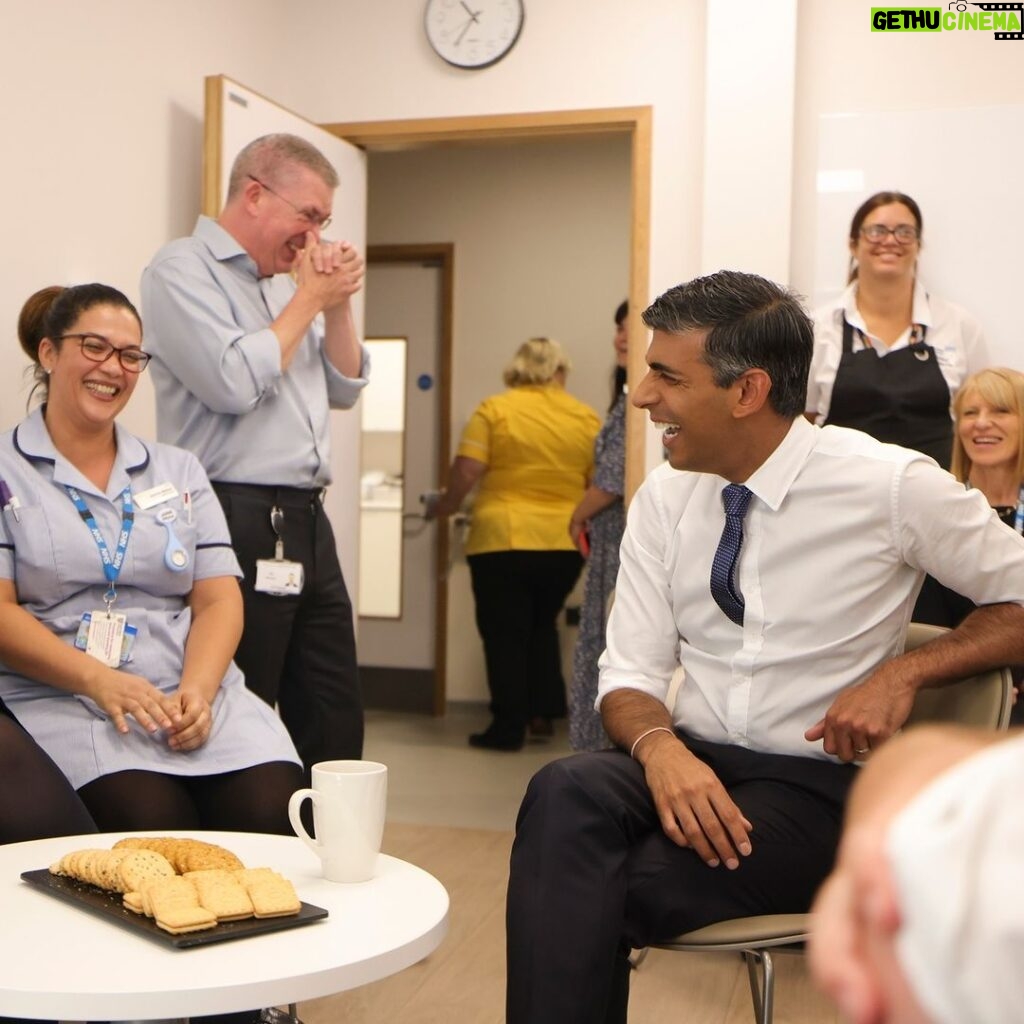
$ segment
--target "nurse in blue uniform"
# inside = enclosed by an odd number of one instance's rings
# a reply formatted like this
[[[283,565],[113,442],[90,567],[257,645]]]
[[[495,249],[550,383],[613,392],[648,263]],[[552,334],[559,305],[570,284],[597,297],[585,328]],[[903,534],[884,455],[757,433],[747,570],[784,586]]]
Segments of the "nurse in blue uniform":
[[[815,346],[809,378],[807,415],[813,422],[857,428],[882,441],[922,451],[949,469],[952,445],[951,400],[967,376],[984,368],[989,362],[980,327],[964,309],[927,292],[916,276],[923,228],[921,210],[912,198],[899,192],[879,192],[867,199],[854,214],[849,234],[850,272],[848,287],[835,304],[815,313]]]
[[[232,657],[243,625],[238,568],[222,511],[196,458],[181,449],[139,440],[115,422],[147,364],[138,314],[122,293],[103,285],[43,289],[27,301],[19,322],[19,338],[34,365],[44,404],[0,439],[0,699],[67,777],[102,830],[217,829],[290,833],[286,801],[301,782],[300,761],[275,712],[247,690]]]

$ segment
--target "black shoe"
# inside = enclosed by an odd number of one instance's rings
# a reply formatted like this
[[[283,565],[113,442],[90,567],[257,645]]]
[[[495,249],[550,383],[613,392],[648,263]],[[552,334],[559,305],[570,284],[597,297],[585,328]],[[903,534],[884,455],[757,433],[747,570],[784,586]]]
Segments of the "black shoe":
[[[521,750],[524,744],[524,739],[521,734],[517,737],[512,735],[499,732],[492,726],[480,733],[470,734],[469,739],[469,745],[478,748],[503,751],[516,751]]]
[[[528,732],[531,737],[540,738],[549,738],[554,736],[554,727],[551,719],[543,716],[533,716],[528,723]]]

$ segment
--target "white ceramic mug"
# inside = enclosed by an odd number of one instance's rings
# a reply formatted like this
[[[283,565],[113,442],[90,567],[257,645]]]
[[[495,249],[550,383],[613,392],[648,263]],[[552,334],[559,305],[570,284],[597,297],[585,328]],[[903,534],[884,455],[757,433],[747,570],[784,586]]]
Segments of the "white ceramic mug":
[[[312,766],[312,788],[299,790],[292,794],[289,803],[289,818],[296,833],[321,859],[324,877],[339,882],[361,882],[373,877],[381,844],[386,811],[387,766],[375,761],[337,760],[317,763]],[[312,800],[315,839],[306,832],[300,817],[301,805],[307,798]]]

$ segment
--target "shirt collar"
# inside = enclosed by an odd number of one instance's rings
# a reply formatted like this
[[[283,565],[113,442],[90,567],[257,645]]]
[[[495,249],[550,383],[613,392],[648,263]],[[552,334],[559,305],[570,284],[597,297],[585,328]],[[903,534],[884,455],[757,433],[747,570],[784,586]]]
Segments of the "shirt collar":
[[[931,327],[932,321],[928,293],[919,279],[915,279],[913,295],[912,312],[912,323]],[[867,328],[856,304],[857,281],[853,281],[846,289],[840,299],[841,308],[846,321],[853,327],[861,330],[867,333]]]
[[[31,463],[47,463],[53,467],[53,483],[64,486],[69,484],[92,495],[102,495],[101,491],[55,449],[45,423],[42,406],[35,410],[14,429],[13,446],[21,456]],[[117,496],[131,483],[131,476],[148,468],[150,458],[149,451],[143,442],[115,422],[116,456],[105,497]]]
[[[205,215],[199,215],[192,235],[198,239],[207,247],[214,258],[220,262],[226,262],[238,259],[252,272],[254,276],[258,276],[258,269],[254,260],[235,238],[215,220]]]
[[[803,467],[816,444],[818,430],[802,416],[798,416],[793,421],[785,437],[764,463],[745,481],[745,485],[762,501],[775,512],[780,508],[791,486]]]

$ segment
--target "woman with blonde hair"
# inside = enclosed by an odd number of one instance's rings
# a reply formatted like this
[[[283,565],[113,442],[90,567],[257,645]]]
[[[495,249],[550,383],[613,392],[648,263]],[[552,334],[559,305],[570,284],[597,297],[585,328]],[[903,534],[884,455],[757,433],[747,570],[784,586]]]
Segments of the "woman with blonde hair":
[[[980,371],[967,379],[954,400],[955,429],[952,458],[952,473],[967,486],[978,491],[1006,525],[1024,535],[1024,373],[1010,368],[996,367]],[[913,616],[914,620],[953,628],[975,608],[974,604],[929,576],[925,580]],[[1013,669],[1015,681],[1020,686],[1024,672],[1020,666]],[[1020,702],[1014,707],[1015,719],[1021,706]]]
[[[449,476],[433,513],[439,516],[453,515],[471,489],[478,486],[466,548],[476,609],[476,622],[483,642],[493,719],[488,729],[470,736],[470,745],[487,749],[516,750],[522,747],[528,727],[538,736],[552,733],[551,719],[565,716],[566,701],[556,617],[579,576],[583,561],[566,527],[591,477],[594,441],[601,423],[596,412],[564,390],[570,362],[560,344],[547,338],[532,338],[521,345],[503,375],[507,390],[482,401],[466,424]]]

